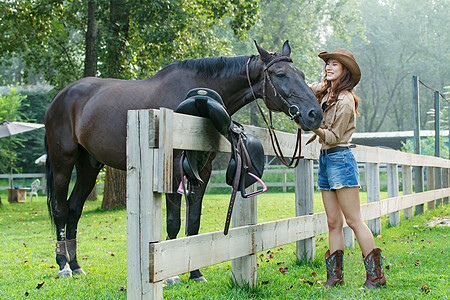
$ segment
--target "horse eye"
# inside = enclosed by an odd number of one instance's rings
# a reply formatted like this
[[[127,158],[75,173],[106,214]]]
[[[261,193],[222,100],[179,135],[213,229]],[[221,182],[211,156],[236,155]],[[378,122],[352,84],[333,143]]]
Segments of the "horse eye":
[[[279,78],[285,78],[286,76],[286,74],[284,73],[279,73],[275,75]]]

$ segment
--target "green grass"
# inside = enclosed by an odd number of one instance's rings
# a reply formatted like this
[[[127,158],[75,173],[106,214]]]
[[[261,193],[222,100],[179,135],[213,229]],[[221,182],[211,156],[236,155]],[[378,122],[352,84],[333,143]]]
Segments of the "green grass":
[[[443,207],[401,222],[401,226],[389,228],[387,216],[382,218],[382,235],[375,238],[377,245],[384,250],[385,264],[390,266],[386,272],[388,283],[386,287],[369,292],[359,288],[366,278],[359,248],[345,250],[345,285],[328,291],[317,281],[326,281],[326,274],[323,256],[327,248],[327,234],[316,237],[316,261],[300,265],[295,258],[295,244],[284,245],[268,252],[258,253],[258,279],[256,288],[237,288],[231,281],[231,261],[206,268],[202,270],[209,283],[199,284],[188,281],[188,274],[181,275],[182,283],[164,288],[164,297],[168,299],[295,299],[299,298],[318,299],[420,299],[447,299],[450,292],[450,227],[437,227],[429,228],[426,224],[428,220],[436,216],[450,215],[450,206]],[[1,195],[3,204],[0,208],[0,230],[1,236],[0,259],[0,299],[126,299],[126,210],[101,211],[101,200],[86,203],[80,223],[78,234],[78,249],[79,261],[88,275],[65,279],[56,278],[57,268],[54,258],[55,236],[48,217],[44,196],[40,196],[39,202],[16,204],[7,204],[6,195],[2,190]],[[258,197],[258,223],[295,216],[294,194],[287,193],[265,194]],[[204,202],[201,232],[222,230],[228,203],[229,195],[208,195]],[[315,211],[323,211],[320,196],[316,194]],[[428,295],[421,289],[422,285],[429,288]],[[279,271],[279,267],[288,268],[284,274]],[[312,286],[299,279],[311,280]],[[362,192],[362,203],[367,198]]]

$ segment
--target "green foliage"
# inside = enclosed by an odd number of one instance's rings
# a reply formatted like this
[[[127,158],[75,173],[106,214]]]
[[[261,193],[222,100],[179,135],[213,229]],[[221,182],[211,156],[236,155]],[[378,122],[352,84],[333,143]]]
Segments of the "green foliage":
[[[424,155],[434,156],[435,154],[435,140],[434,136],[429,136],[431,137],[421,138],[421,154]],[[441,136],[440,141],[440,157],[443,158],[449,158],[449,150],[448,137]],[[402,142],[402,146],[401,151],[410,153],[414,153],[414,140],[412,139],[407,139],[406,143]]]
[[[162,67],[176,59],[183,59],[225,54],[229,54],[230,43],[225,39],[216,38],[214,27],[225,27],[226,21],[229,26],[227,30],[231,30],[239,38],[244,37],[247,30],[255,23],[259,7],[257,0],[235,1],[204,0],[200,1],[163,0],[149,1],[97,0],[98,8],[99,34],[97,44],[99,59],[99,76],[132,79],[144,78],[152,75]],[[0,25],[0,52],[3,56],[23,58],[29,70],[33,68],[42,74],[47,82],[60,88],[82,77],[85,46],[85,35],[87,28],[87,1],[65,1],[41,0],[39,1],[15,0],[1,3],[0,9],[4,12],[4,18]]]
[[[17,166],[25,173],[41,173],[45,172],[45,167],[42,165],[36,165],[35,160],[45,153],[44,148],[44,136],[45,132],[44,127],[40,129],[24,133],[20,136],[23,140],[23,146],[17,150],[18,159]],[[49,92],[44,92],[25,92],[26,98],[23,102],[25,105],[21,109],[22,114],[27,116],[32,122],[43,124],[45,114],[46,110],[51,102],[51,98]]]
[[[347,5],[349,1],[345,0],[330,1],[322,0],[317,1],[299,0],[288,1],[280,0],[265,0],[260,1],[261,9],[261,14],[259,19],[254,28],[250,30],[249,35],[267,49],[280,50],[281,44],[288,39],[293,50],[292,55],[295,63],[305,74],[309,81],[313,82],[321,79],[319,76],[323,65],[317,55],[319,52],[327,50],[329,40],[333,38],[345,41],[349,41],[351,35],[361,31],[359,14],[351,5]]]
[[[419,2],[406,0],[382,1],[363,0],[355,2],[361,14],[367,40],[367,44],[357,37],[353,38],[350,49],[354,54],[361,68],[362,76],[361,82],[357,87],[356,92],[361,98],[360,110],[361,116],[357,130],[364,132],[408,130],[412,127],[411,81],[412,75],[417,75],[421,81],[434,88],[442,91],[443,86],[448,83],[450,72],[443,62],[450,61],[449,42],[449,33],[446,28],[447,21],[450,17],[449,0],[438,1],[428,0]],[[433,92],[420,85],[419,91],[421,106],[421,129],[431,129],[427,123],[430,116],[425,113],[433,107]]]
[[[6,120],[11,121],[9,122],[16,121],[20,121],[24,119],[24,115],[20,113],[20,109],[22,105],[22,102],[28,97],[17,92],[17,87],[8,86],[8,92],[4,95],[0,94],[0,123]]]
[[[21,107],[24,107],[28,104],[22,104],[27,98],[27,96],[17,92],[17,87],[8,86],[9,92],[4,95],[0,94],[0,124],[4,121],[21,121],[26,120],[25,115],[20,111]],[[16,163],[17,159],[17,154],[15,150],[20,146],[22,146],[23,139],[16,136],[0,138],[0,173],[10,173],[10,165],[17,171]]]
[[[67,2],[48,0],[32,1],[16,0],[2,3],[5,14],[0,27],[0,54],[12,57],[19,55],[25,62],[28,67],[26,70],[34,69],[43,74],[45,80],[53,85],[62,86],[81,77],[83,66],[83,60],[84,42],[83,17],[86,13],[84,2],[80,0]],[[22,76],[27,77],[27,72]]]

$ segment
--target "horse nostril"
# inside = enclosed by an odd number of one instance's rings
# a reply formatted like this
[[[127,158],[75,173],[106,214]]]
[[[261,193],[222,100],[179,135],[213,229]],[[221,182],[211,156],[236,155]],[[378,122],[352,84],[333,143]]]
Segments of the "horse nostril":
[[[315,120],[313,119],[320,118],[321,120],[322,116],[322,111],[320,110],[313,109],[309,111],[308,116],[309,118]]]
[[[312,124],[316,125],[321,123],[323,117],[323,113],[322,110],[318,109],[311,109],[308,113],[307,115],[309,119],[312,123]]]

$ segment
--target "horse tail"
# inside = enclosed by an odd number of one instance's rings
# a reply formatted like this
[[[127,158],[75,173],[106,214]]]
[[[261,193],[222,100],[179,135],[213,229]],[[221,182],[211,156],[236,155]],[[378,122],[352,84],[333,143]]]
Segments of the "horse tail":
[[[46,187],[47,195],[47,205],[50,218],[53,222],[51,223],[54,224],[54,208],[55,196],[54,183],[53,172],[49,157],[48,144],[47,138],[45,134],[44,139],[45,148],[46,156],[46,171],[47,183]]]

